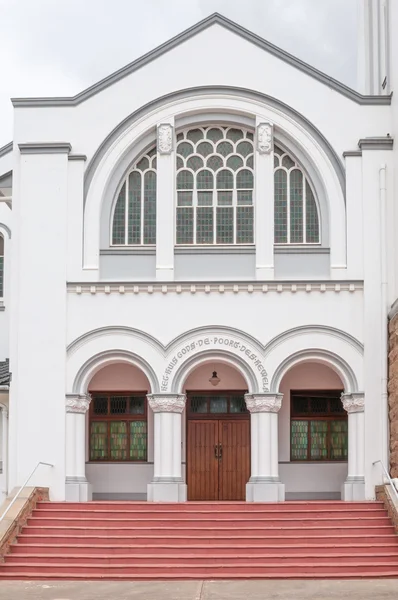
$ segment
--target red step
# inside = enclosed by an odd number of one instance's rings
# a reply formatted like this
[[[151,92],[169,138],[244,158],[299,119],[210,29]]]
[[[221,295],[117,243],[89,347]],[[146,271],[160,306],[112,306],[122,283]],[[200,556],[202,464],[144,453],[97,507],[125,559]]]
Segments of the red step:
[[[96,580],[130,580],[291,578],[302,579],[379,577],[398,577],[398,538],[381,502],[293,502],[261,504],[222,502],[189,502],[184,504],[106,501],[83,503],[40,502],[0,567],[0,579],[55,580],[91,579]]]

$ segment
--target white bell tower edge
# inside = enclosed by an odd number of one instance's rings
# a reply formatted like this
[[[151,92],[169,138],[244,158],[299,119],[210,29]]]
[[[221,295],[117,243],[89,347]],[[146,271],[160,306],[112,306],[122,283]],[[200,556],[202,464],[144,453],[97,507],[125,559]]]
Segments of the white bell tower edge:
[[[391,89],[390,72],[390,0],[358,0],[358,90],[364,95],[384,95],[389,94]]]

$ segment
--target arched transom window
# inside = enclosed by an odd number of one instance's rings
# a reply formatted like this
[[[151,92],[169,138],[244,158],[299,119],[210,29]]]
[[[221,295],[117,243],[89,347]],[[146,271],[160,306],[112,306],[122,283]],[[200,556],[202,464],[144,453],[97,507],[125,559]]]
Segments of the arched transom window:
[[[156,146],[138,160],[126,177],[120,189],[114,209],[112,227],[112,245],[151,245],[156,244]]]
[[[276,244],[314,244],[320,242],[319,218],[317,205],[311,185],[303,171],[294,159],[276,145],[274,145],[274,240]]]
[[[177,178],[176,244],[254,244],[254,157],[253,132],[238,128],[210,126],[192,129],[179,133],[177,137],[177,154],[176,158]]]

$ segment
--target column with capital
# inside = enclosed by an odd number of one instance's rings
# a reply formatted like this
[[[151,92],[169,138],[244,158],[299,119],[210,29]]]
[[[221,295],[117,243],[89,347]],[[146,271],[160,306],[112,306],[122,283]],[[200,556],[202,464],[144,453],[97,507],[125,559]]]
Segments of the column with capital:
[[[67,501],[88,501],[92,499],[92,491],[91,486],[87,480],[85,474],[86,452],[86,421],[85,416],[88,410],[91,398],[89,394],[68,394],[66,397],[66,435],[65,439],[66,447],[66,486],[65,497]]]
[[[246,394],[245,398],[247,407],[251,415],[251,476],[246,488],[246,500],[250,502],[274,502],[283,501],[285,497],[285,486],[279,481],[278,456],[278,413],[281,407],[283,394],[275,393],[262,393],[260,394]]]
[[[147,396],[150,407],[154,413],[154,474],[152,482],[148,486],[147,497],[148,501],[182,502],[187,500],[187,487],[182,477],[182,415],[186,401],[185,394],[150,394]]]
[[[363,393],[348,393],[341,396],[342,403],[344,408],[348,414],[348,471],[347,478],[342,488],[342,499],[348,501],[360,501],[365,499],[365,481],[364,477],[365,455],[365,427],[364,414],[365,402]]]

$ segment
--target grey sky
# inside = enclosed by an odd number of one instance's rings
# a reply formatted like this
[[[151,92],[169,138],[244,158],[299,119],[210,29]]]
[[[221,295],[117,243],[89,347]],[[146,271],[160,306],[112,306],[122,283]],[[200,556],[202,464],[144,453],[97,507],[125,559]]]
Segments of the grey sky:
[[[9,97],[73,95],[128,63],[212,13],[217,11],[318,68],[352,87],[356,86],[356,44],[357,0],[37,0],[0,0],[0,147],[12,140],[12,108]]]

